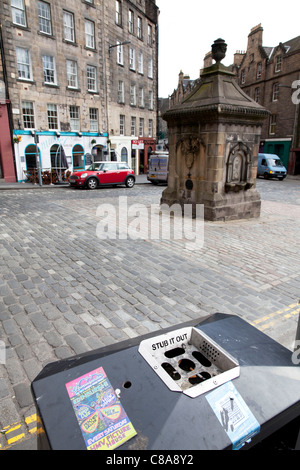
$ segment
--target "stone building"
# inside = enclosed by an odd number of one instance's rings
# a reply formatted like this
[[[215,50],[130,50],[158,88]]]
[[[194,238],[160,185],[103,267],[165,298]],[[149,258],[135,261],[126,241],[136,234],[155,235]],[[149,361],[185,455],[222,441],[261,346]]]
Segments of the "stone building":
[[[145,139],[155,147],[157,99],[157,20],[158,10],[155,0],[80,0],[76,2],[69,0],[36,1],[16,0],[1,0],[0,13],[2,35],[1,46],[3,67],[0,78],[4,81],[10,106],[12,132],[15,140],[14,151],[17,181],[25,181],[27,169],[36,167],[36,162],[40,162],[41,171],[50,170],[61,166],[61,149],[63,148],[70,170],[86,168],[92,161],[107,160],[127,161],[136,172],[146,162]],[[139,153],[134,149],[137,138],[142,149]]]
[[[260,24],[251,30],[248,36],[247,52],[235,54],[233,67],[237,75],[237,79],[240,86],[250,97],[270,111],[270,117],[264,122],[261,137],[261,151],[278,154],[291,174],[300,174],[300,158],[299,105],[296,98],[299,94],[296,89],[299,88],[297,82],[300,78],[300,36],[285,42],[279,42],[278,46],[267,47],[263,45],[263,28]]]
[[[178,84],[177,89],[174,90],[170,97],[170,106],[173,106],[182,102],[182,101],[188,93],[189,94],[193,87],[196,81],[195,80],[191,80],[189,75],[184,74],[181,69],[178,78]]]

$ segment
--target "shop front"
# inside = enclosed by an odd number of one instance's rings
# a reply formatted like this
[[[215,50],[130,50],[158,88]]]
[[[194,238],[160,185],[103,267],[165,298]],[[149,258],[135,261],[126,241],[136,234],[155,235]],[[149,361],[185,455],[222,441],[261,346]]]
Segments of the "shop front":
[[[263,146],[261,146],[260,151],[261,153],[274,154],[278,156],[281,160],[284,166],[288,169],[289,167],[289,160],[291,144],[291,138],[285,138],[281,139],[265,139],[263,142]]]
[[[9,120],[9,111],[10,101],[6,99],[5,88],[4,81],[0,80],[0,144],[0,178],[7,182],[15,182],[16,180],[13,151],[12,151],[11,134]]]
[[[291,148],[290,155],[288,171],[288,174],[293,175],[300,175],[300,148]]]
[[[127,163],[135,172],[135,168],[132,166],[131,155],[131,141],[130,137],[121,136],[113,137],[113,136],[108,139],[109,154],[110,156],[109,160],[113,161],[117,161]]]
[[[156,141],[153,139],[145,139],[141,138],[143,139],[132,140],[132,162],[133,160],[132,168],[135,170],[136,174],[147,174],[148,168],[149,157],[150,157],[152,151],[156,150]]]
[[[92,163],[96,161],[104,160],[107,153],[107,134],[103,134],[78,132],[28,131],[14,130],[15,152],[17,175],[18,182],[23,182],[28,181],[37,182],[39,168],[41,171],[42,178],[44,185],[67,180],[69,173],[73,171],[85,169]]]

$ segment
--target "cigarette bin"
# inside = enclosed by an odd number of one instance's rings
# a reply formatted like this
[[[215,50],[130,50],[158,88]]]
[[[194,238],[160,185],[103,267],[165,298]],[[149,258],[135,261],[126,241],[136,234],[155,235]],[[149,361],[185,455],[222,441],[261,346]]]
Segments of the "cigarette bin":
[[[39,421],[38,440],[38,449],[99,450],[150,450],[247,449],[255,445],[300,416],[300,396],[299,391],[300,369],[291,359],[291,352],[237,316],[218,313],[211,316],[117,344],[47,365],[31,384]]]

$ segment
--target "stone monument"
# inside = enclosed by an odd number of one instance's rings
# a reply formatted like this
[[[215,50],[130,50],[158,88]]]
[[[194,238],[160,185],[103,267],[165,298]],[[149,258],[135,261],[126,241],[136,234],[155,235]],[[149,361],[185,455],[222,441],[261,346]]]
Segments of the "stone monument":
[[[212,56],[216,63],[204,69],[199,82],[184,100],[167,111],[163,117],[167,122],[169,142],[169,171],[168,186],[162,193],[161,202],[169,205],[178,204],[183,208],[185,204],[192,204],[194,218],[196,215],[196,204],[204,204],[204,220],[219,221],[259,217],[261,204],[260,196],[256,188],[256,177],[259,146],[262,122],[270,113],[244,93],[238,85],[232,72],[220,62],[225,57],[227,46],[224,40],[218,38],[212,46]]]

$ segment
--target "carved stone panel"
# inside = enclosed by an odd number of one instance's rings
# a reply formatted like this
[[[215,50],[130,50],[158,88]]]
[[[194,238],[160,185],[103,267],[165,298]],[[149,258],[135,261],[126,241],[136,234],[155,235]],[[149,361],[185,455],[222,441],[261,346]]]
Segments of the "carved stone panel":
[[[246,145],[240,142],[238,143],[231,143],[230,146],[229,153],[227,161],[226,178],[226,183],[225,188],[226,192],[233,191],[247,190],[253,186],[250,182],[251,167],[252,161],[252,154],[250,148]]]

